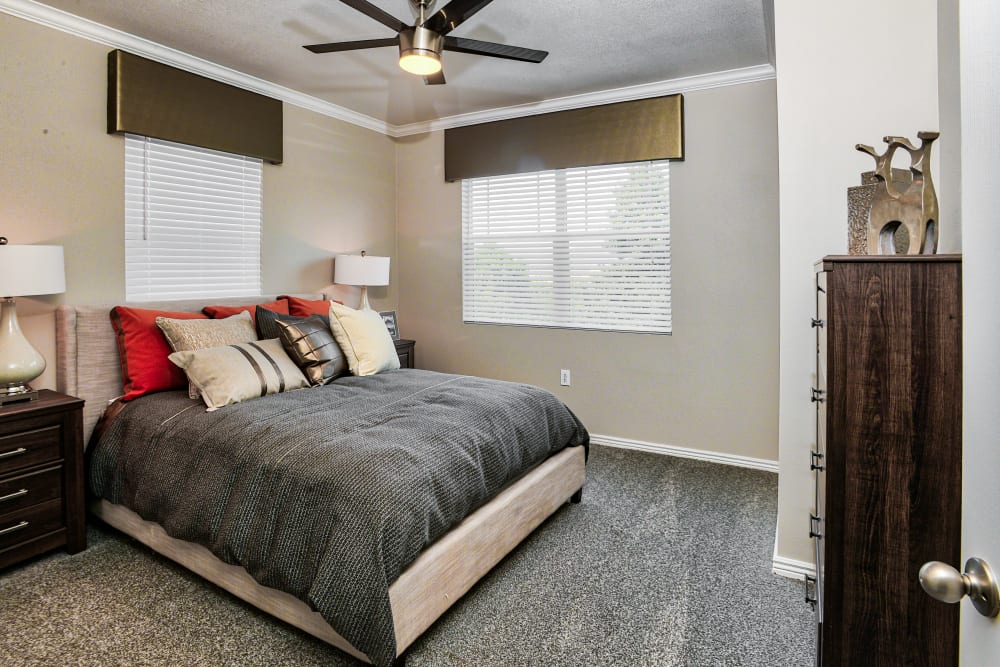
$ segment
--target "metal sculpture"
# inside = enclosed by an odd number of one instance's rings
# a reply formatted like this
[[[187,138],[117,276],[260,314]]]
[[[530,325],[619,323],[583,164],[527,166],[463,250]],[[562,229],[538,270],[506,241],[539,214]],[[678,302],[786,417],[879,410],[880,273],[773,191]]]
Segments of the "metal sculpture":
[[[884,153],[880,154],[870,146],[858,144],[855,149],[874,157],[876,165],[875,171],[876,187],[868,215],[867,230],[867,255],[897,254],[896,236],[900,229],[905,229],[908,236],[907,254],[936,254],[938,231],[938,204],[930,171],[931,144],[939,137],[939,132],[917,132],[921,143],[919,147],[914,146],[906,137],[890,136],[883,137],[888,146]],[[893,180],[891,164],[894,154],[900,147],[909,153],[911,181],[904,184]]]

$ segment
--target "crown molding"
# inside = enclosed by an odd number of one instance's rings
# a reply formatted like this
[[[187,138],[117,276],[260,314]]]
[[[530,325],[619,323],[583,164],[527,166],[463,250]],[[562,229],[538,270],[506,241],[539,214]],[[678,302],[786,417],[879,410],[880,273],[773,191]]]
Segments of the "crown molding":
[[[283,101],[314,112],[385,134],[391,134],[391,127],[385,122],[314,97],[232,69],[163,45],[30,0],[0,0],[0,11],[54,29],[115,48],[119,48],[140,56]]]
[[[163,45],[30,0],[0,0],[0,11],[30,21],[114,48],[119,48],[150,59],[280,100],[287,103],[393,137],[401,137],[468,125],[592,106],[774,79],[776,68],[768,64],[631,86],[452,116],[434,120],[403,125],[393,125],[320,99],[226,67]]]
[[[401,137],[468,125],[593,106],[721,87],[775,79],[775,69],[770,63],[755,66],[662,81],[557,98],[536,102],[452,116],[430,121],[390,127],[390,136]]]

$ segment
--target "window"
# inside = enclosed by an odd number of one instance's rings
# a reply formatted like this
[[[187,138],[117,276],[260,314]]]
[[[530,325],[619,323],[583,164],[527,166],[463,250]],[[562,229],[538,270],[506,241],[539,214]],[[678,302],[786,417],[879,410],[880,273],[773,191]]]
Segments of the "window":
[[[258,159],[133,135],[126,135],[125,192],[126,299],[132,301],[229,296],[258,296],[262,291],[260,262],[262,161]]]
[[[669,199],[669,162],[654,161],[479,178],[463,180],[463,318],[468,322],[657,333],[671,333]]]

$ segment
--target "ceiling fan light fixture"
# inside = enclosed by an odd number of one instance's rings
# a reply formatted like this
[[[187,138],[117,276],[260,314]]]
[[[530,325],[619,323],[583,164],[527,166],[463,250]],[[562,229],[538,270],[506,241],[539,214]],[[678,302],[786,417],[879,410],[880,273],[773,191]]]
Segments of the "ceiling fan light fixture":
[[[399,66],[407,72],[420,76],[427,76],[435,74],[441,71],[442,67],[440,59],[436,53],[427,51],[413,50],[409,52],[401,54],[399,61]]]
[[[400,53],[399,64],[404,71],[420,76],[428,76],[440,72],[442,68],[440,56],[444,40],[442,36],[430,30],[420,27],[412,27],[399,32],[399,49]]]

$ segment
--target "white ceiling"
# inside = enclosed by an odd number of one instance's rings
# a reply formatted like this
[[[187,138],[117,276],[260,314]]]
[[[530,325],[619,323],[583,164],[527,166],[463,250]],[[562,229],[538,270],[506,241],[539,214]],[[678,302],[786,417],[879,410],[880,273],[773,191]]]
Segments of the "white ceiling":
[[[40,3],[208,61],[397,127],[482,111],[768,64],[769,54],[767,16],[771,0],[495,0],[454,31],[452,35],[550,51],[541,65],[449,52],[442,56],[448,83],[443,86],[425,86],[421,79],[400,70],[396,47],[316,55],[301,48],[305,44],[394,36],[390,29],[336,0],[212,0],[204,2],[185,0],[48,0]],[[375,5],[409,24],[415,15],[406,0],[371,0]]]

